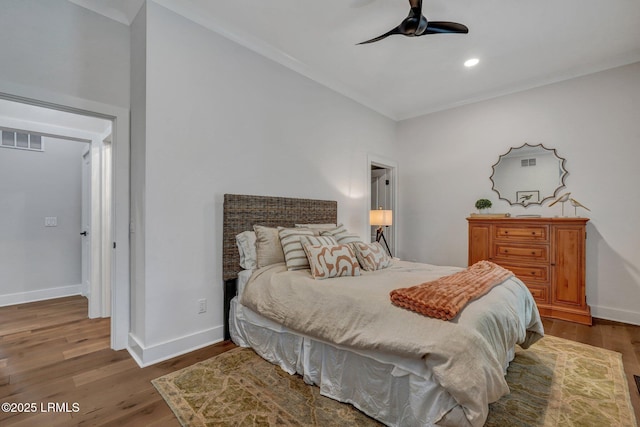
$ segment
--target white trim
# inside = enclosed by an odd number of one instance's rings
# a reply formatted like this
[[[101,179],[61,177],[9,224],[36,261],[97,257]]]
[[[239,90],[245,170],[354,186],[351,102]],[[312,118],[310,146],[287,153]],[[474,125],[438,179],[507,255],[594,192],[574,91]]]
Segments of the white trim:
[[[178,338],[176,339],[145,347],[136,336],[131,333],[129,335],[129,344],[127,348],[132,357],[136,362],[142,368],[203,348],[223,341],[223,325],[212,328]]]
[[[33,302],[52,299],[78,295],[82,295],[82,284],[74,285],[24,292],[10,294],[4,295],[0,295],[0,307]]]
[[[622,310],[617,308],[598,306],[591,306],[592,317],[602,319],[614,321],[629,324],[636,325],[640,325],[640,313],[626,310]]]

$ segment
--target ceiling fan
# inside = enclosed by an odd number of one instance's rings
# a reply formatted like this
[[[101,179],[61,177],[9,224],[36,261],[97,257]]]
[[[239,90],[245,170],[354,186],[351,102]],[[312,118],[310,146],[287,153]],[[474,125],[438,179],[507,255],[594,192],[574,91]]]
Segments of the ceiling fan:
[[[411,8],[409,14],[399,25],[388,32],[372,39],[357,44],[359,45],[371,43],[379,41],[391,35],[399,34],[409,37],[415,37],[428,34],[449,33],[468,33],[469,29],[465,25],[453,22],[439,21],[428,21],[422,13],[422,0],[409,0]]]

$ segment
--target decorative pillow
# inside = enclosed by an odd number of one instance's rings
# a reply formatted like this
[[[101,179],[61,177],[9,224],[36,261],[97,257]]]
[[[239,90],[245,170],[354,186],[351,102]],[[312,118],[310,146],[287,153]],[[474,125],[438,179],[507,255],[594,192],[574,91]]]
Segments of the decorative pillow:
[[[381,244],[378,242],[368,244],[363,242],[357,242],[352,244],[358,261],[361,267],[366,271],[373,271],[385,268],[391,265],[391,259]]]
[[[300,241],[301,245],[304,247],[305,244],[314,245],[337,245],[338,243],[333,236],[319,236],[313,235],[315,236],[301,236]]]
[[[309,269],[309,264],[300,240],[302,236],[313,236],[313,231],[305,228],[288,228],[278,227],[279,237],[288,271],[289,270]]]
[[[335,224],[295,224],[295,227],[306,228],[311,229],[314,233],[314,235],[320,235],[321,232],[324,231],[336,228],[338,226]]]
[[[317,229],[328,230],[336,228],[338,226],[335,224],[295,224],[295,227],[302,228],[306,228],[314,230]]]
[[[254,225],[254,230],[256,234],[257,267],[260,268],[273,264],[285,262],[285,259],[280,240],[277,228],[267,227],[258,225]]]
[[[303,246],[309,261],[312,276],[316,279],[325,279],[346,276],[360,276],[360,268],[357,260],[351,248],[347,245],[314,245],[306,244]]]
[[[257,268],[256,236],[255,231],[244,231],[236,236],[236,242],[240,256],[240,266],[246,270],[251,270]]]
[[[362,242],[362,239],[356,234],[350,233],[341,223],[339,226],[333,229],[320,232],[320,235],[325,236],[329,235],[334,237],[339,244],[345,244],[357,242]]]

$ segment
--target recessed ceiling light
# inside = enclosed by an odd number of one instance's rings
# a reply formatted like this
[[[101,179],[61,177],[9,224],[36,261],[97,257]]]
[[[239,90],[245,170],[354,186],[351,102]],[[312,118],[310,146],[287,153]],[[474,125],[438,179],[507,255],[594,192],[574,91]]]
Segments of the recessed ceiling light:
[[[464,62],[464,66],[467,67],[472,67],[478,64],[479,63],[479,59],[477,58],[471,58]]]

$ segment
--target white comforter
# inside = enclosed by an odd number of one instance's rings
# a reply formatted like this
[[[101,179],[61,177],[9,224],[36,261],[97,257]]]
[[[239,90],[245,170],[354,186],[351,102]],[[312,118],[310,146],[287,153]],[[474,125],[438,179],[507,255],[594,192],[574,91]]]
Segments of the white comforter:
[[[515,277],[493,288],[489,293],[467,305],[457,317],[448,322],[427,317],[392,305],[389,296],[391,290],[415,285],[460,271],[460,268],[395,261],[390,268],[374,272],[364,272],[361,276],[314,281],[307,270],[287,271],[284,264],[269,266],[255,272],[242,293],[240,302],[257,313],[302,334],[352,349],[371,350],[423,360],[435,379],[456,401],[463,409],[470,425],[482,426],[488,414],[488,404],[497,400],[509,391],[504,375],[511,351],[516,343],[526,348],[543,336],[543,327],[534,301],[526,286]]]

